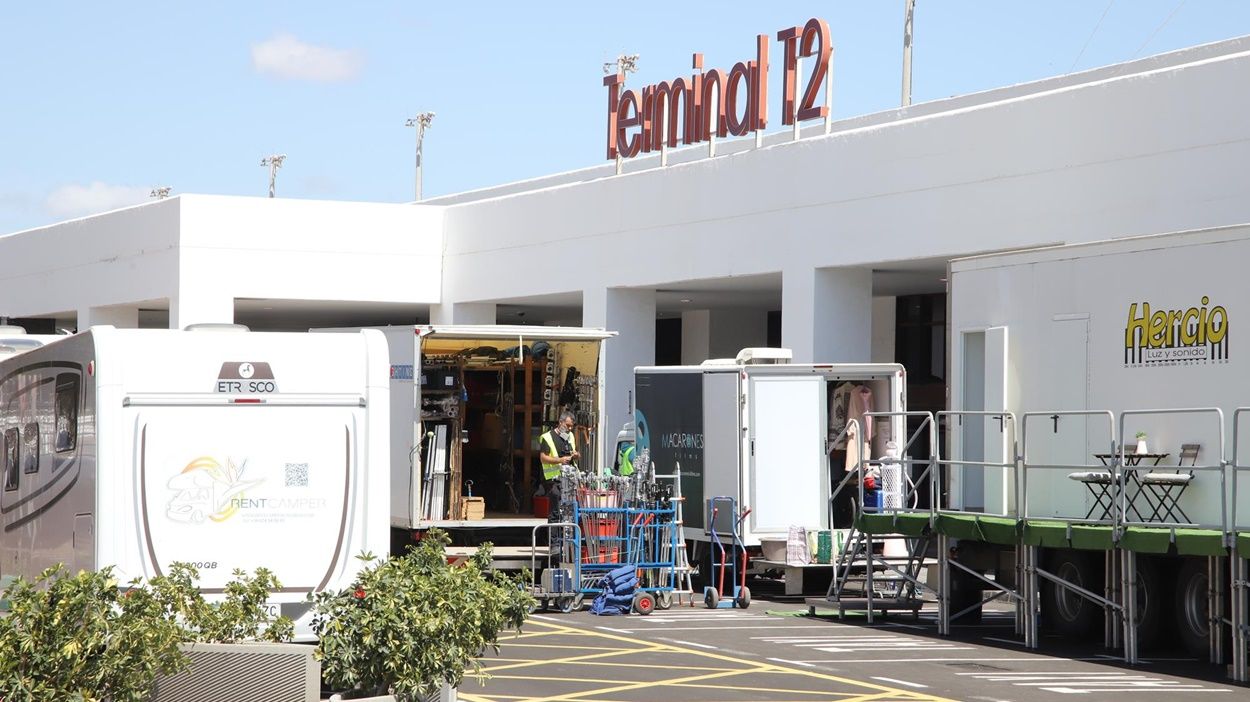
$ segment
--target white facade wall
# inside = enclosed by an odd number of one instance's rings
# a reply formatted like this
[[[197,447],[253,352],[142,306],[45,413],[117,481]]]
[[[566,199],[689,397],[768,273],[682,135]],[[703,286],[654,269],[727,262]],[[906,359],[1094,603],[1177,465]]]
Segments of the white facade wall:
[[[44,316],[63,311],[77,312],[81,329],[93,323],[136,327],[139,303],[169,304],[171,328],[198,322],[232,322],[235,298],[417,303],[437,304],[441,292],[442,208],[388,204],[190,195],[184,196],[0,237],[0,314],[15,317]]]
[[[581,290],[592,285],[653,286],[672,281],[778,272],[800,263],[812,268],[848,266],[1213,226],[1250,219],[1250,198],[1239,168],[1250,153],[1250,123],[1239,117],[1250,109],[1250,94],[1232,89],[1250,73],[1250,55],[1242,52],[1188,65],[1085,84],[768,147],[738,154],[448,207],[445,297],[462,302]],[[518,275],[518,259],[528,263],[546,249],[578,263],[557,275]]]
[[[176,289],[178,272],[178,235],[182,197],[166,200],[7,235],[0,237],[0,314],[14,317],[37,316],[60,312],[80,313],[91,308],[165,298]]]

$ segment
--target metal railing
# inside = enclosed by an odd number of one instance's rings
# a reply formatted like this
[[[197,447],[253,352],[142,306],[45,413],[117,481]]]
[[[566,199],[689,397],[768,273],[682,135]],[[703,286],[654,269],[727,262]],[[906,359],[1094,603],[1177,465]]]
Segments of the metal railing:
[[[1113,412],[1104,410],[1081,410],[1077,411],[1061,411],[1027,412],[1023,414],[1021,424],[1021,445],[1019,477],[1017,484],[1017,510],[1021,518],[1029,518],[1029,470],[1083,472],[1107,471],[1111,482],[1111,497],[1113,506],[1115,498],[1117,467],[1114,462],[1110,466],[1090,463],[1074,464],[1032,462],[1030,455],[1030,419],[1035,426],[1039,420],[1053,421],[1052,433],[1058,433],[1058,423],[1066,418],[1103,418],[1107,420],[1106,442],[1109,454],[1116,455],[1115,437],[1116,421]],[[1077,518],[1049,515],[1044,518],[1098,524],[1118,525],[1118,517],[1115,510],[1111,509],[1108,514],[1097,519]]]
[[[961,456],[966,454],[967,447],[960,443],[962,450],[960,458],[943,458],[939,449],[936,462],[940,473],[942,468],[1000,468],[1010,477],[1010,482],[1013,486],[1019,483],[1019,464],[1018,457],[1019,447],[1017,439],[1016,418],[1013,412],[991,411],[940,411],[935,415],[939,424],[946,418],[953,419],[961,428],[966,418],[997,421],[999,432],[1006,447],[1007,459],[1001,462],[980,460],[976,461],[965,460]],[[935,504],[935,511],[941,513],[950,513],[989,514],[982,510],[971,510],[966,507],[954,508],[948,505],[943,506],[940,502]],[[1002,512],[997,515],[1011,517],[1017,514],[1019,503],[1014,498],[1006,501]],[[948,500],[952,495],[948,492]]]

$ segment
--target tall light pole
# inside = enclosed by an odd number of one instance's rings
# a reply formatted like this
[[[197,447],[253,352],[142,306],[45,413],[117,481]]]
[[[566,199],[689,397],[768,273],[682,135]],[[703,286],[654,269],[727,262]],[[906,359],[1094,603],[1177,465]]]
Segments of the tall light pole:
[[[269,189],[268,198],[275,198],[275,187],[277,170],[281,168],[286,157],[286,154],[276,154],[262,158],[260,165],[269,168]]]
[[[604,62],[603,67],[604,75],[609,75],[615,70],[621,78],[621,89],[623,92],[626,77],[628,73],[636,72],[638,70],[637,65],[640,55],[636,54],[630,55],[620,54],[614,62]],[[623,161],[618,144],[616,160],[616,167],[615,171],[618,176],[622,173]]]
[[[172,190],[172,186],[157,186],[152,189],[149,196],[158,200],[168,198]]]
[[[422,197],[422,162],[423,140],[425,131],[431,124],[435,115],[433,111],[419,113],[416,117],[406,119],[405,127],[416,127],[415,166],[415,201],[420,201]]]
[[[905,0],[905,13],[902,80],[902,93],[901,104],[905,107],[911,104],[911,83],[912,55],[913,21],[915,0]]]

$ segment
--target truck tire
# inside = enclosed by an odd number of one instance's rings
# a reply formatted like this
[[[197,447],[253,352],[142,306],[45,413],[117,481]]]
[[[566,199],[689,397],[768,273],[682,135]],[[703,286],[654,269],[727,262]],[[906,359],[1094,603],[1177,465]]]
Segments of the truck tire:
[[[952,616],[974,605],[980,605],[983,598],[983,590],[981,582],[967,573],[953,566],[950,570],[950,615]],[[981,623],[983,610],[982,606],[977,606],[952,623],[956,625],[973,625]]]
[[[1174,609],[1176,629],[1180,641],[1188,653],[1200,659],[1205,659],[1209,651],[1209,633],[1210,629],[1208,599],[1209,581],[1206,562],[1202,559],[1187,559],[1179,572],[1176,583]]]
[[[1065,637],[1083,638],[1092,633],[1102,615],[1102,607],[1089,599],[1063,588],[1048,580],[1043,580],[1043,612],[1049,626]],[[1095,593],[1102,593],[1102,568],[1095,568],[1095,560],[1088,554],[1076,551],[1056,551],[1050,559],[1050,572],[1058,577]]]
[[[1137,564],[1137,605],[1136,624],[1139,649],[1146,649],[1156,646],[1159,642],[1164,616],[1164,603],[1165,597],[1157,560],[1139,557]]]

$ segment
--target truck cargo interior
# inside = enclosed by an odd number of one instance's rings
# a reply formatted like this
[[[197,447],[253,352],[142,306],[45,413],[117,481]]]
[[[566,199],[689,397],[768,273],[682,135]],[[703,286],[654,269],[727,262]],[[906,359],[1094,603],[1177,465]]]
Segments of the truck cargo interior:
[[[509,519],[520,517],[546,517],[546,496],[540,494],[541,472],[538,437],[554,424],[562,410],[573,411],[577,420],[576,442],[585,469],[596,454],[598,406],[599,341],[544,340],[541,336],[509,339],[452,339],[435,337],[422,339],[418,396],[424,437],[420,451],[423,518],[434,521]]]

